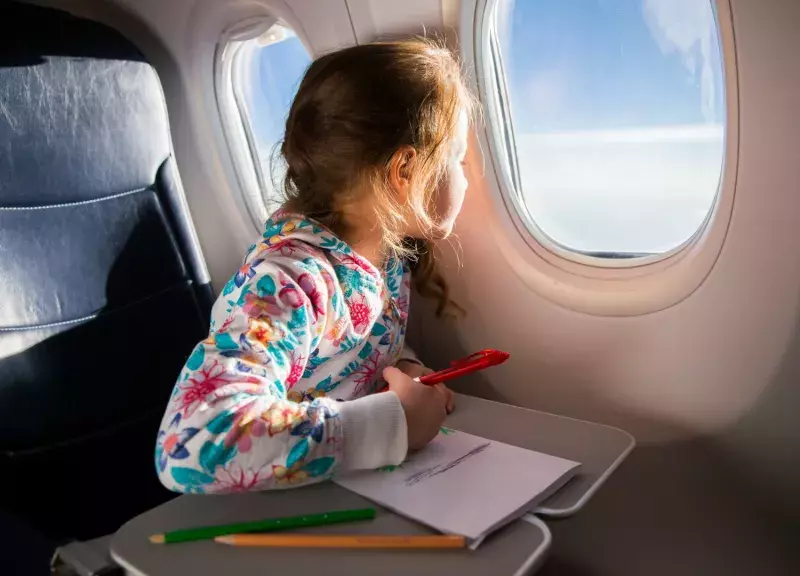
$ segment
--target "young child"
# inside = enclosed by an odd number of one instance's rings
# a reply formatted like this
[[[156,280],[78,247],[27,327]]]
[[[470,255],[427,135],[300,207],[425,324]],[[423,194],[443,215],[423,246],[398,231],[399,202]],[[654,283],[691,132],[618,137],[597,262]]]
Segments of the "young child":
[[[446,285],[436,269],[427,242],[449,236],[468,186],[462,169],[473,102],[461,76],[459,66],[447,50],[424,40],[357,45],[319,58],[307,69],[289,113],[281,153],[286,165],[285,206],[268,220],[262,239],[249,250],[243,266],[227,284],[213,309],[210,336],[196,347],[179,377],[164,415],[156,446],[156,465],[162,483],[171,490],[193,493],[219,493],[298,486],[326,479],[336,473],[402,463],[408,450],[421,448],[436,435],[453,400],[445,387],[428,387],[412,379],[427,372],[403,346],[412,280],[419,293],[437,298],[439,315],[451,308]],[[390,391],[377,393],[386,381]]]

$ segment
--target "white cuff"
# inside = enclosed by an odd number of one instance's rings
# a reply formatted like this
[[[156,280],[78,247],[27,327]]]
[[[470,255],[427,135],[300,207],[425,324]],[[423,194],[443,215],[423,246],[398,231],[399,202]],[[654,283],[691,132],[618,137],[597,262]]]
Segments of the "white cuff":
[[[405,459],[407,452],[407,426],[404,412],[397,396],[394,392],[386,391],[343,403],[337,407],[342,425],[344,444],[343,449],[344,455],[341,468],[342,472],[357,470],[373,469],[387,465],[399,465]]]

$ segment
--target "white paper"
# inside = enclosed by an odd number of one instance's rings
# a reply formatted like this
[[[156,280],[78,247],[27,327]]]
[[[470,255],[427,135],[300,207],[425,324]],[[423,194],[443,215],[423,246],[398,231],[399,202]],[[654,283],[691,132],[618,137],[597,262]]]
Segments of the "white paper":
[[[413,454],[400,466],[356,473],[334,480],[340,485],[394,511],[445,533],[463,535],[477,544],[486,534],[528,511],[572,477],[579,467],[579,463],[489,440],[454,430],[445,429],[424,449]]]

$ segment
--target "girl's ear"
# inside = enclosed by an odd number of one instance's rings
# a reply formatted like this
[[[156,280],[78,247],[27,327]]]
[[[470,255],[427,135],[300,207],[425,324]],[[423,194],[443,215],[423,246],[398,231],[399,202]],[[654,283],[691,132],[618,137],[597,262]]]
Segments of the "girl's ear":
[[[411,179],[417,155],[416,150],[410,146],[404,146],[396,151],[390,159],[388,174],[389,183],[397,195],[397,201],[401,204],[406,204],[409,195],[411,190]]]

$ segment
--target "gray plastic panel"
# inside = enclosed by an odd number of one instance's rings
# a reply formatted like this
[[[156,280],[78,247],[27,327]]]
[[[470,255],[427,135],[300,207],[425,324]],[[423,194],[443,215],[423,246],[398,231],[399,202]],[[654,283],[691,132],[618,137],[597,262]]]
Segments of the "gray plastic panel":
[[[479,436],[579,462],[582,466],[579,474],[535,510],[537,514],[559,517],[569,516],[582,508],[605,480],[633,449],[635,442],[630,434],[615,428],[462,395],[456,395],[456,409],[448,420],[448,426]]]
[[[245,574],[373,574],[406,576],[410,574],[439,576],[458,575],[462,576],[491,574],[504,575],[528,574],[539,565],[550,543],[550,534],[545,525],[536,518],[517,521],[487,538],[476,551],[462,550],[420,551],[319,550],[248,548],[236,548],[208,541],[158,546],[148,542],[149,535],[175,529],[262,519],[267,517],[317,513],[337,508],[354,508],[375,506],[363,498],[332,483],[326,483],[299,489],[224,496],[183,496],[146,513],[126,524],[114,537],[111,545],[113,558],[131,574],[151,576]],[[375,521],[343,524],[306,529],[302,532],[384,534],[433,534],[430,529],[379,507]]]
[[[332,509],[375,506],[363,498],[330,482],[300,489],[224,496],[184,496],[139,516],[122,527],[112,540],[112,556],[131,573],[149,576],[184,574],[259,573],[286,570],[293,573],[360,574],[379,573],[383,576],[429,574],[438,576],[482,574],[511,575],[531,573],[541,563],[550,544],[550,534],[545,525],[531,514],[490,536],[476,551],[400,551],[327,550],[319,551],[233,548],[211,542],[200,542],[166,546],[149,544],[148,535],[174,529],[262,519],[267,517],[322,512]],[[581,462],[581,473],[534,512],[555,516],[566,516],[580,509],[635,445],[630,435],[618,429],[456,394],[457,410],[447,419],[448,426],[476,435]],[[308,532],[402,534],[432,534],[430,529],[377,506],[379,516],[371,522],[314,528]]]

